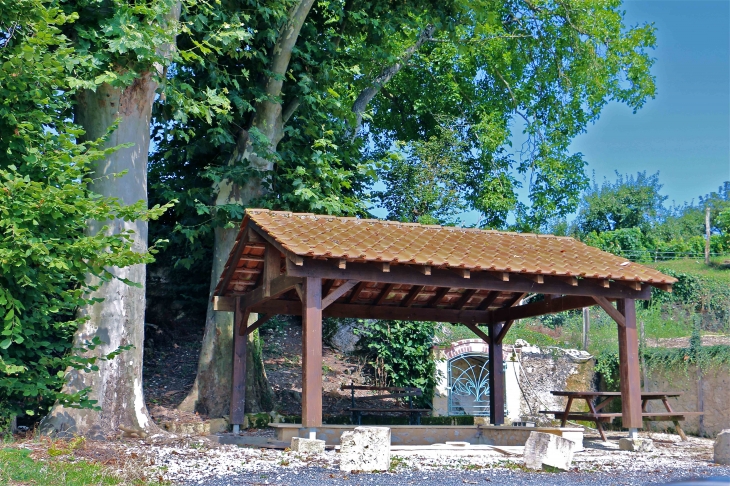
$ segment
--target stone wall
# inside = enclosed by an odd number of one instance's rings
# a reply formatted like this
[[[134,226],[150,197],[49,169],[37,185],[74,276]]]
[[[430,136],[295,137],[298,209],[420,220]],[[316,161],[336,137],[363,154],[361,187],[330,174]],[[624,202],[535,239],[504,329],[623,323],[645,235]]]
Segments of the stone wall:
[[[673,411],[704,411],[704,416],[688,416],[686,421],[682,422],[682,427],[686,433],[703,436],[714,437],[722,430],[730,428],[730,368],[726,367],[712,368],[700,376],[695,366],[690,366],[686,372],[682,369],[658,370],[649,370],[644,388],[645,391],[672,391],[683,392],[682,396],[668,400]],[[670,422],[653,422],[652,426],[653,430],[664,430],[674,425]],[[664,412],[665,408],[659,401],[650,403],[648,410],[656,412]]]

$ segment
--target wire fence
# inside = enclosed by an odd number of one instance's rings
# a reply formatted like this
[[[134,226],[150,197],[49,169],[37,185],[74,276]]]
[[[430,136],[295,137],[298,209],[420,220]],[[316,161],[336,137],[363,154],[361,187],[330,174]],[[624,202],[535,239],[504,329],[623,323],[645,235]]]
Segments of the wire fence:
[[[705,259],[704,251],[700,252],[694,251],[685,252],[671,251],[645,250],[611,250],[611,253],[621,256],[633,261],[663,261],[693,258],[698,258]],[[710,258],[721,257],[726,257],[730,259],[730,252],[710,252]]]

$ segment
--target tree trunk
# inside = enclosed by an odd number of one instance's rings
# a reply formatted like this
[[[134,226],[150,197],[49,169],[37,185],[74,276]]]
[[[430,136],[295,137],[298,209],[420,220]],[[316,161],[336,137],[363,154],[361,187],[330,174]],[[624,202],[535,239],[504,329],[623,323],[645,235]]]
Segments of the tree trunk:
[[[185,411],[196,411],[213,416],[221,416],[228,413],[231,389],[233,313],[214,312],[209,301],[204,335],[196,379],[192,389],[179,408]],[[272,54],[270,65],[272,75],[265,82],[263,88],[269,98],[257,103],[252,126],[265,135],[269,141],[268,153],[274,153],[283,135],[283,125],[299,103],[295,100],[285,111],[276,100],[281,95],[284,77],[301,28],[313,4],[313,0],[302,0],[290,10],[287,21],[281,30]],[[245,206],[252,200],[265,194],[264,176],[273,169],[273,165],[266,155],[253,152],[247,131],[243,130],[239,134],[236,148],[229,160],[228,165],[246,164],[260,171],[262,177],[252,177],[242,188],[225,179],[216,189],[217,194],[216,205],[237,204]],[[246,380],[246,412],[270,411],[273,405],[271,389],[268,382],[261,357],[258,333],[252,333],[249,337]],[[219,279],[238,232],[237,228],[226,229],[218,228],[215,232],[213,264],[210,289],[211,295]]]
[[[90,399],[96,400],[101,411],[86,409],[69,409],[57,404],[43,421],[42,429],[45,433],[80,434],[96,438],[103,438],[116,431],[120,425],[139,430],[147,430],[153,427],[145,405],[142,388],[145,293],[144,288],[130,286],[117,279],[102,284],[96,277],[89,277],[91,285],[101,285],[90,296],[104,301],[80,309],[81,315],[89,318],[77,331],[74,339],[76,347],[98,336],[104,344],[87,353],[87,357],[101,357],[124,345],[135,346],[111,361],[97,361],[99,372],[87,373],[73,369],[67,370],[65,392],[74,393],[90,387]],[[77,121],[86,131],[85,139],[92,140],[104,136],[108,128],[119,118],[119,125],[105,145],[111,147],[132,142],[134,146],[116,151],[97,165],[91,190],[100,195],[117,198],[125,204],[131,204],[141,200],[147,201],[147,164],[150,135],[149,131],[151,110],[157,84],[148,72],[129,87],[122,89],[105,84],[97,88],[96,92],[84,91],[78,96]],[[133,250],[141,253],[147,251],[148,225],[146,221],[131,221],[116,220],[107,222],[90,221],[87,234],[97,234],[106,225],[108,235],[133,230]],[[112,268],[111,272],[117,277],[144,284],[146,273],[145,265],[135,265],[124,268]],[[126,170],[127,174],[119,178],[113,175]]]

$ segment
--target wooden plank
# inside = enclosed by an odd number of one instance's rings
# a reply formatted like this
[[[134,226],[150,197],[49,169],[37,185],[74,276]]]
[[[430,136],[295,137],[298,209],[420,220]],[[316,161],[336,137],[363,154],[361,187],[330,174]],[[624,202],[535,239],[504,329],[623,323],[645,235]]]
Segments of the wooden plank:
[[[278,249],[277,249],[271,245],[266,245],[264,260],[264,267],[262,277],[262,285],[264,289],[264,297],[267,298],[271,296],[271,282],[281,274],[281,254]]]
[[[213,310],[223,312],[235,312],[236,306],[236,297],[213,296]]]
[[[607,314],[618,323],[620,327],[625,327],[626,325],[625,319],[621,312],[614,307],[606,298],[602,297],[594,297],[593,298],[598,305],[605,310]]]
[[[429,265],[425,265],[420,268],[421,273],[428,276],[428,275],[432,275],[431,274],[432,267]]]
[[[476,289],[466,289],[462,295],[452,308],[460,310],[466,305],[471,298],[477,291]]]
[[[265,295],[265,290],[263,286],[258,287],[240,296],[242,306],[247,307],[251,307],[268,300],[273,299],[281,295],[290,290],[294,289],[298,283],[301,283],[302,279],[300,278],[281,275],[273,279],[269,284],[269,296]]]
[[[437,290],[435,295],[428,301],[427,308],[433,308],[437,307],[440,302],[446,294],[450,291],[450,287],[442,287]]]
[[[616,280],[614,281],[629,288],[633,290],[637,291],[641,290],[642,287],[641,282],[636,281],[620,280]]]
[[[480,303],[478,306],[478,310],[488,310],[489,306],[491,306],[501,293],[502,292],[496,291],[491,291]]]
[[[494,425],[504,425],[505,386],[502,345],[497,342],[497,337],[502,329],[502,324],[497,324],[489,327],[489,360],[488,362],[490,394],[490,423]]]
[[[252,324],[244,328],[242,327],[238,332],[243,332],[246,336],[258,329],[262,325],[267,322],[275,316],[272,315],[260,314],[257,320]]]
[[[636,323],[635,301],[631,299],[623,299],[618,302],[619,306],[618,310],[625,319],[625,326],[618,326],[619,354],[619,366],[620,386],[622,405],[622,425],[626,428],[639,428],[643,427],[641,404],[641,383],[638,348],[638,333]]]
[[[220,293],[226,293],[228,285],[237,267],[240,256],[244,249],[247,238],[245,229],[241,227],[234,244],[234,251],[227,261],[222,281],[220,283],[217,287]]]
[[[489,336],[480,329],[476,326],[478,325],[466,323],[468,324],[463,324],[468,328],[476,335],[483,340],[488,344],[489,344],[491,340]]]
[[[502,344],[502,342],[507,333],[512,326],[515,321],[513,320],[509,320],[511,321],[506,321],[502,329],[497,337],[497,340],[498,344]]]
[[[339,390],[352,390],[375,391],[393,391],[397,392],[408,391],[416,392],[420,395],[422,394],[422,390],[416,387],[380,387],[376,386],[356,385],[349,384],[351,385],[342,384]]]
[[[365,288],[367,282],[359,281],[356,286],[352,293],[350,295],[347,300],[347,303],[351,303],[355,301],[358,297],[361,291]]]
[[[362,304],[346,304],[334,303],[323,310],[324,317],[346,317],[372,319],[427,321],[483,324],[488,320],[488,311],[441,309],[418,307],[404,307],[387,305],[377,306]],[[301,315],[301,306],[299,302],[283,300],[268,300],[252,306],[252,312],[270,313],[286,315]]]
[[[483,290],[495,290],[511,292],[522,292],[564,295],[602,296],[608,298],[629,298],[646,300],[650,298],[649,286],[643,287],[641,291],[635,291],[623,286],[614,286],[608,289],[601,287],[601,279],[582,279],[580,286],[574,287],[555,277],[545,275],[544,284],[538,284],[526,279],[511,279],[508,283],[496,278],[492,272],[471,272],[471,277],[466,281],[450,270],[433,268],[430,276],[425,275],[411,265],[392,265],[390,273],[384,273],[374,264],[358,262],[349,262],[346,270],[339,269],[335,261],[306,258],[303,266],[296,266],[287,260],[287,274],[291,276],[333,278],[346,280],[351,279],[368,282],[373,282],[457,288],[467,287]]]
[[[322,288],[321,279],[309,277],[304,280],[303,293],[304,299],[302,304],[303,316],[302,385],[302,426],[306,428],[322,426],[322,301],[321,292]]]
[[[238,300],[234,314],[233,352],[232,361],[231,390],[229,415],[231,423],[240,425],[244,423],[245,411],[246,371],[247,346],[248,338],[244,335],[248,322],[250,311],[240,306],[240,299],[236,299]]]
[[[354,280],[348,280],[338,287],[333,292],[322,299],[322,307],[323,309],[327,307],[359,283]]]
[[[424,287],[423,285],[416,285],[411,288],[409,292],[405,298],[401,303],[401,307],[410,307]]]
[[[594,305],[595,301],[592,297],[574,296],[566,296],[568,297],[555,298],[535,303],[512,307],[504,307],[491,311],[491,315],[490,319],[495,322],[521,319],[585,307]]]
[[[391,291],[394,286],[394,284],[386,284],[379,295],[378,296],[375,302],[375,305],[381,305],[387,298]]]

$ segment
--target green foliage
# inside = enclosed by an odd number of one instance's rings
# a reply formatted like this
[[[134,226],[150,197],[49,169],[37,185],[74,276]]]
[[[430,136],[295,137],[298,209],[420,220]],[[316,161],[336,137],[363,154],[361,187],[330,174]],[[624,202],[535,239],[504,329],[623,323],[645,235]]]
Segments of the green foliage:
[[[630,176],[624,176],[616,172],[617,180],[612,183],[605,180],[600,187],[594,180],[593,186],[584,193],[575,225],[578,232],[584,235],[592,233],[599,234],[603,232],[619,230],[635,230],[646,233],[659,216],[663,209],[663,204],[667,197],[659,194],[662,186],[659,182],[659,172],[648,177],[645,172],[638,172],[636,177]],[[631,242],[636,245],[638,241]]]
[[[394,321],[374,320],[376,321],[363,321],[361,327],[354,332],[361,336],[358,345],[362,351],[370,357],[372,366],[376,368],[376,373],[380,367],[384,372],[385,383],[390,386],[404,387],[408,386],[423,389],[423,396],[413,401],[421,406],[431,403],[435,386],[435,364],[432,348],[435,324],[430,322]]]
[[[704,328],[709,330],[713,327],[724,327],[730,314],[730,268],[702,274],[678,271],[666,264],[657,265],[657,269],[668,275],[677,278],[678,282],[674,284],[672,293],[653,291],[652,298],[659,302],[686,305],[692,307],[694,311],[703,314]]]
[[[80,83],[74,76],[87,59],[73,50],[62,32],[76,18],[40,1],[0,0],[0,127],[0,238],[0,419],[10,415],[43,413],[56,399],[68,407],[92,407],[85,390],[72,395],[59,393],[68,367],[92,371],[97,369],[96,358],[81,358],[79,354],[98,345],[101,341],[71,343],[74,333],[81,321],[75,314],[79,306],[93,303],[88,297],[87,275],[97,275],[103,282],[115,277],[106,269],[150,262],[152,255],[133,252],[131,235],[127,233],[108,235],[103,230],[94,235],[84,234],[88,220],[149,219],[159,216],[166,208],[157,206],[148,211],[143,203],[126,206],[115,200],[101,197],[87,190],[92,165],[116,150],[102,148],[103,140],[79,143],[84,132],[69,122],[74,90]],[[126,348],[120,349],[100,359],[111,359]]]

